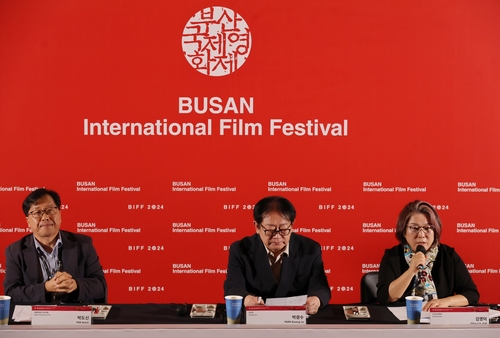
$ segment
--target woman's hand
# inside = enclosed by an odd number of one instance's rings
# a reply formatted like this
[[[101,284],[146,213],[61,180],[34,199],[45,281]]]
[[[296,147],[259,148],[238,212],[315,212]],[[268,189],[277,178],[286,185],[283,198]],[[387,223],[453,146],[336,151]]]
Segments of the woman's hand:
[[[409,268],[413,273],[417,273],[419,269],[419,265],[425,266],[426,264],[426,255],[421,252],[416,252],[411,259],[410,267]]]
[[[449,307],[468,306],[469,304],[468,300],[462,295],[455,295],[449,297],[438,299],[434,299],[430,300],[423,306],[422,310],[425,311],[429,311],[430,308],[439,307]]]

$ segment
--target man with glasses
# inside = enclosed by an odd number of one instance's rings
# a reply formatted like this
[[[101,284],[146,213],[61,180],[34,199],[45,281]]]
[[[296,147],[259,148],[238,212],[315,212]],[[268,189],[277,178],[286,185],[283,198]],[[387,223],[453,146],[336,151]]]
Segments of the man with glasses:
[[[224,295],[239,295],[244,297],[244,306],[262,305],[266,298],[274,298],[307,295],[306,310],[308,314],[315,314],[320,307],[329,303],[331,293],[325,273],[320,246],[317,242],[292,232],[296,216],[296,212],[292,203],[285,198],[278,196],[270,196],[260,200],[254,207],[254,229],[256,233],[232,244],[230,248],[227,275],[224,284]]]
[[[380,265],[377,297],[382,304],[398,302],[405,302],[405,297],[411,295],[422,296],[427,303],[423,307],[424,312],[432,307],[445,307],[475,305],[479,299],[479,294],[465,264],[453,248],[441,243],[442,223],[434,207],[426,201],[416,200],[407,204],[400,213],[396,227],[396,237],[400,244],[390,249],[386,250]]]
[[[6,295],[11,296],[14,303],[46,304],[51,303],[104,303],[106,299],[106,291],[107,287],[102,268],[91,238],[87,236],[60,230],[61,220],[61,201],[57,192],[42,188],[34,191],[27,196],[23,203],[23,211],[32,233],[24,237],[7,247],[5,254],[6,258],[6,272],[4,282],[4,288]]]

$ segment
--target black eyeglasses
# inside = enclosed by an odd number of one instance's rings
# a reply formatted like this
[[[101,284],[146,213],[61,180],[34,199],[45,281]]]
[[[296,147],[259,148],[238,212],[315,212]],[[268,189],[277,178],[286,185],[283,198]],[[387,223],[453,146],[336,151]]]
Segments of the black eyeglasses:
[[[27,214],[31,215],[34,218],[38,219],[42,217],[44,213],[48,215],[49,216],[51,216],[57,213],[58,209],[58,207],[52,207],[42,210],[32,211]]]
[[[285,229],[281,228],[269,229],[265,228],[262,224],[260,225],[263,230],[265,235],[271,237],[276,236],[274,235],[278,234],[283,237],[289,235],[292,229],[291,223],[288,228]]]

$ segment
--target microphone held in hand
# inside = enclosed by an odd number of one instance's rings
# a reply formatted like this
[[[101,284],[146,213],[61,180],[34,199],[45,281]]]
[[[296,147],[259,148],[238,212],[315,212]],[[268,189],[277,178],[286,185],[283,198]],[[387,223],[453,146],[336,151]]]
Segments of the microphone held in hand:
[[[417,245],[416,250],[416,252],[421,252],[425,255],[426,254],[426,250],[424,246],[420,245]],[[418,265],[419,270],[423,270],[424,268],[425,267],[421,264]]]

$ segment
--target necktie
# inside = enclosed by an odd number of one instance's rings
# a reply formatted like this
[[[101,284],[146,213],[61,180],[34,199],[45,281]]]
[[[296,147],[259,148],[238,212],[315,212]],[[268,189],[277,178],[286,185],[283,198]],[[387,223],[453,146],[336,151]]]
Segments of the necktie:
[[[282,263],[283,253],[277,261],[275,257],[274,257],[272,253],[268,253],[271,264],[271,268],[276,281],[279,285],[280,282],[281,274]]]

